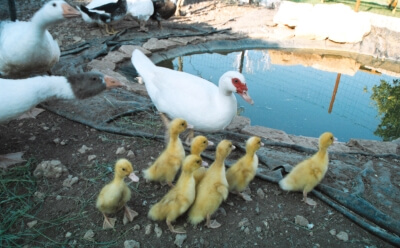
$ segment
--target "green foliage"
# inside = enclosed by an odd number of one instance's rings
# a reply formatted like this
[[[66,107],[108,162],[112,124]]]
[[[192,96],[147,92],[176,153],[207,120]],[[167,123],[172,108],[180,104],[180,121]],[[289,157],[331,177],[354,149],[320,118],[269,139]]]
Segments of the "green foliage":
[[[372,88],[372,92],[371,99],[375,101],[379,114],[382,118],[380,123],[374,133],[376,135],[382,137],[384,141],[390,141],[400,137],[400,79],[394,79],[392,85],[383,80],[382,79],[380,85],[377,85]]]

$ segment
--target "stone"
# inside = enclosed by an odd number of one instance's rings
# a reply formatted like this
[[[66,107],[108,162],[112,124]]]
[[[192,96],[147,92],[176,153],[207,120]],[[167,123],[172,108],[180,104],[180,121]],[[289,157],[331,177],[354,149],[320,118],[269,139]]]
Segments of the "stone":
[[[248,126],[250,126],[250,119],[246,117],[242,116],[235,116],[232,121],[226,128],[227,131],[239,131]]]
[[[89,155],[88,158],[89,163],[91,161],[92,161],[98,157],[95,155]]]
[[[68,171],[66,167],[58,160],[52,160],[50,161],[43,161],[38,165],[37,166],[33,173],[35,177],[58,178],[64,173]]]
[[[348,241],[349,238],[347,233],[343,231],[339,232],[336,236],[339,240],[346,241],[344,242]]]
[[[399,145],[393,142],[385,142],[370,140],[354,139],[350,139],[350,140],[347,144],[347,146],[354,148],[356,148],[364,152],[372,154],[397,154],[398,147]]]
[[[72,235],[72,233],[71,232],[67,232],[65,235],[66,238],[70,238]]]
[[[238,223],[238,227],[241,227],[250,225],[250,223],[248,219],[249,218],[245,218],[243,219]]]
[[[63,185],[64,187],[68,187],[71,188],[73,184],[74,184],[79,181],[78,177],[74,177],[71,175],[69,175],[68,178],[67,178],[63,181]]]
[[[107,61],[97,60],[96,59],[91,61],[87,64],[87,69],[90,71],[94,70],[101,71],[109,69],[109,70],[114,71],[116,66],[115,63],[109,62],[111,61]]]
[[[152,226],[152,224],[148,224],[147,226],[146,224],[145,231],[145,235],[147,235],[151,234]]]
[[[36,225],[38,221],[36,220],[32,221],[27,223],[28,228],[31,228]]]
[[[91,150],[93,149],[86,146],[87,145],[82,145],[82,146],[79,150],[78,148],[78,152],[82,154],[86,153],[86,151]]]
[[[303,216],[297,215],[295,218],[295,224],[305,227],[307,227],[309,225],[309,221],[305,218]]]
[[[156,38],[152,38],[147,41],[147,42],[143,44],[143,48],[144,48],[152,52],[153,52],[170,49],[176,47],[180,45],[181,44],[175,41],[162,39],[163,40],[160,40]]]
[[[275,15],[273,19],[273,22],[279,25],[286,25],[290,27],[295,27],[297,26],[299,21],[306,16],[312,11],[313,5],[308,3],[300,3],[298,4],[293,2],[287,1],[283,1],[280,6],[279,10]]]
[[[290,144],[294,144],[293,142],[285,132],[280,130],[265,127],[261,126],[249,126],[242,129],[242,133],[244,133],[250,135],[255,135],[268,140]]]
[[[263,190],[260,188],[257,189],[257,194],[260,199],[264,199],[265,198],[265,194]]]
[[[132,54],[135,49],[138,49],[142,52],[147,56],[148,56],[152,54],[149,50],[145,49],[144,48],[140,46],[130,45],[123,45],[117,50],[120,52],[124,54],[127,58],[131,58]]]
[[[183,243],[187,238],[187,235],[185,234],[177,234],[175,238],[174,244],[178,247],[182,247]]]
[[[127,154],[127,157],[132,158],[136,157],[135,156],[134,152],[131,150],[129,150]]]
[[[159,238],[161,237],[163,232],[161,228],[156,224],[154,228],[154,231],[158,239]]]
[[[140,248],[140,243],[134,240],[128,240],[124,241],[124,248]]]
[[[84,236],[83,239],[90,241],[94,241],[94,235],[95,235],[93,231],[93,229],[92,231],[91,229],[87,231]]]
[[[334,229],[332,229],[328,232],[332,235],[336,235],[336,230]]]
[[[126,151],[124,147],[120,147],[118,148],[117,149],[116,154],[119,155],[126,153]]]
[[[127,55],[118,51],[111,51],[113,52],[109,52],[106,56],[102,58],[102,61],[114,63],[119,63],[129,58],[131,58],[127,56]]]

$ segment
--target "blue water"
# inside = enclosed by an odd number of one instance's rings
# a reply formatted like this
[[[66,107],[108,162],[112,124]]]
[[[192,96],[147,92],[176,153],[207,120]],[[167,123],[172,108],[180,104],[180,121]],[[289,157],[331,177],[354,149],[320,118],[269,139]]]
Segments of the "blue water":
[[[342,74],[333,107],[332,112],[328,112],[336,80],[337,74],[299,65],[293,65],[289,66],[272,64],[267,50],[247,50],[245,54],[242,70],[247,82],[250,96],[254,99],[254,106],[249,105],[237,94],[238,105],[245,108],[241,115],[250,118],[252,124],[282,130],[289,134],[317,137],[325,131],[330,131],[341,141],[345,142],[352,138],[378,140],[383,139],[373,134],[380,122],[375,104],[370,98],[373,85],[379,85],[381,79],[391,83],[394,78],[383,74],[379,75],[359,71],[353,76]],[[183,71],[200,76],[217,84],[220,76],[228,70],[239,70],[239,60],[241,52],[233,52],[228,54],[195,54],[181,57],[183,62]],[[174,69],[178,69],[178,57],[172,61]]]

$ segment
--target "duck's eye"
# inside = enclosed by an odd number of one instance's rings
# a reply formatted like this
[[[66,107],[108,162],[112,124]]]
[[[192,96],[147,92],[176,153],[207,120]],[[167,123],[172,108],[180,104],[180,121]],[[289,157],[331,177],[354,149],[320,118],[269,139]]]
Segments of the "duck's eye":
[[[202,142],[205,144],[208,142],[206,141]]]
[[[126,169],[124,168],[121,169],[124,171],[126,171]]]
[[[180,124],[183,126],[185,126],[185,123]]]
[[[55,7],[58,5],[55,3],[53,3],[52,6]]]
[[[96,77],[92,77],[92,80],[95,81],[96,79]]]
[[[201,162],[201,160],[197,160],[197,163],[200,164]]]

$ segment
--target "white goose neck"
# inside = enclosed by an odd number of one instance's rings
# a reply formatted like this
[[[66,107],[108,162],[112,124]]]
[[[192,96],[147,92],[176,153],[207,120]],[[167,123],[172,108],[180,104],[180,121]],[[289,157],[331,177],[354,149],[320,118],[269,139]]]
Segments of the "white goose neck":
[[[35,77],[28,80],[33,80],[24,84],[28,85],[33,88],[36,88],[38,96],[44,100],[46,100],[54,97],[62,99],[74,99],[75,97],[72,89],[70,84],[65,77],[59,76],[44,76],[40,77]]]
[[[34,15],[31,20],[32,24],[33,22],[37,28],[44,32],[47,29],[54,24],[62,20],[57,20],[46,14],[46,12],[42,10],[38,10]]]

